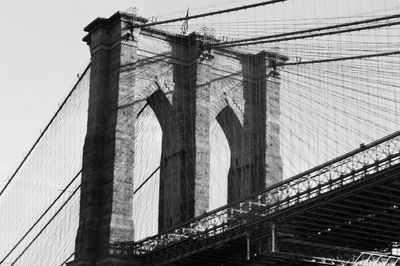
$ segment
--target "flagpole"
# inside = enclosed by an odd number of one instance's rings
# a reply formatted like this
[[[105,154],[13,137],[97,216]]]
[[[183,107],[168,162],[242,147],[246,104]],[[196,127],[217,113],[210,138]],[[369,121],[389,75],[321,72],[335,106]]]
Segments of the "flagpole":
[[[187,20],[199,18],[209,16],[236,11],[257,7],[282,2],[288,1],[286,0],[269,0],[271,1],[267,1],[259,3],[248,5],[244,5],[244,6],[227,9],[217,11],[213,12],[199,14],[186,17],[184,17],[173,19],[156,22],[144,24],[138,24],[134,25],[134,28],[143,28],[147,27],[152,26],[169,23]]]

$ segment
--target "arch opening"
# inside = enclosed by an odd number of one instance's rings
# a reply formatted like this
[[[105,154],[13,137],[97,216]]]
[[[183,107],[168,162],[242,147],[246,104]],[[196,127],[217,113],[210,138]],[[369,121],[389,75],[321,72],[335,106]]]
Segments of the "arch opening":
[[[158,230],[159,198],[159,193],[160,173],[159,169],[161,157],[162,137],[162,131],[161,126],[152,108],[145,108],[138,118],[135,124],[136,131],[135,135],[134,160],[134,188],[133,205],[134,240],[137,241],[151,235],[157,234]]]
[[[162,90],[158,89],[147,98],[147,104],[150,108],[146,107],[142,110],[136,122],[135,153],[135,173],[134,192],[139,189],[134,196],[134,215],[135,237],[136,241],[159,232],[160,225],[165,221],[165,216],[171,216],[171,208],[176,205],[176,198],[164,197],[165,192],[174,195],[165,190],[176,188],[172,185],[165,185],[165,177],[168,176],[168,164],[165,160],[168,154],[174,153],[175,144],[179,136],[179,131],[175,117],[175,113],[168,99]]]
[[[248,182],[243,178],[245,178],[242,174],[242,167],[243,161],[242,154],[243,132],[243,128],[239,120],[234,112],[230,106],[228,105],[215,117],[225,135],[230,151],[230,162],[227,180],[227,204],[238,199],[246,193],[247,193],[247,186]]]
[[[220,125],[216,120],[212,120],[210,126],[210,183],[209,190],[209,211],[217,208],[227,204],[228,175],[230,164],[231,157],[231,153],[228,142],[224,133]]]

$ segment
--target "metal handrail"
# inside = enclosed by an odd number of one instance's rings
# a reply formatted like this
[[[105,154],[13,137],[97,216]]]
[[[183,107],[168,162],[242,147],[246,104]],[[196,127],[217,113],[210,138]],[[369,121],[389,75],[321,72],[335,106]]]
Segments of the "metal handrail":
[[[341,178],[341,186],[368,174],[378,171],[378,167],[387,167],[386,162],[390,164],[392,159],[400,159],[393,156],[398,155],[400,148],[396,146],[393,153],[389,152],[391,147],[390,142],[396,140],[400,144],[400,130],[385,137],[366,145],[362,145],[357,149],[336,158],[302,173],[275,184],[259,192],[230,204],[226,205],[197,217],[185,223],[157,235],[149,237],[135,243],[130,242],[118,243],[123,246],[128,246],[134,254],[143,254],[149,252],[160,246],[165,247],[176,243],[188,238],[197,238],[219,229],[224,230],[224,228],[231,229],[229,225],[240,224],[241,220],[247,219],[249,215],[257,213],[262,216],[262,211],[268,210],[268,214],[276,211],[282,208],[282,203],[287,204],[285,208],[308,199],[332,189],[323,188],[328,185],[334,186],[338,179]],[[242,212],[246,214],[242,216],[234,215],[233,212]],[[298,198],[303,195],[309,195],[301,200]],[[356,169],[349,166],[351,162],[352,166],[357,165]],[[143,250],[141,247],[147,246],[148,250]],[[256,209],[251,206],[259,204]],[[344,183],[342,179],[346,179]],[[318,193],[314,192],[318,189]],[[340,169],[344,167],[347,169]]]

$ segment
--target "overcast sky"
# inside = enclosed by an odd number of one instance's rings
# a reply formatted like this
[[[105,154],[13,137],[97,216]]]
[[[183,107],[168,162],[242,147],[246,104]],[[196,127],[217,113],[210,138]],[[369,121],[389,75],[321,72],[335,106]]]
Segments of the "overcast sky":
[[[164,15],[173,13],[174,17],[186,15],[186,8],[190,6],[191,14],[213,10],[217,10],[227,6],[220,3],[239,5],[246,3],[246,0],[116,0],[112,1],[100,0],[37,0],[33,1],[23,0],[14,0],[10,1],[2,0],[0,4],[0,140],[0,182],[9,176],[37,138],[45,126],[77,79],[77,74],[82,71],[89,61],[89,49],[82,39],[85,34],[82,29],[97,17],[108,17],[120,10],[125,10],[131,7],[138,7],[140,15],[146,17],[156,16],[160,18]],[[304,0],[290,2],[293,4],[289,10],[284,9],[287,17],[293,13],[313,14],[319,12],[336,14],[335,10],[351,13],[355,10],[360,13],[363,9],[377,10],[387,7],[394,3],[398,4],[398,0],[337,0],[331,1]],[[206,6],[208,9],[199,10],[195,8]]]
[[[221,0],[172,0],[164,1],[148,0],[144,1],[134,0],[120,0],[112,1],[86,0],[82,1],[72,0],[65,1],[53,0],[14,0],[12,1],[0,1],[0,117],[0,180],[7,177],[16,167],[55,111],[77,79],[77,73],[81,72],[89,60],[89,49],[81,39],[85,34],[82,29],[96,17],[108,17],[119,10],[125,10],[131,7],[138,7],[140,15],[148,17],[179,11],[183,17],[188,6],[194,7],[207,5],[214,3],[228,2]]]

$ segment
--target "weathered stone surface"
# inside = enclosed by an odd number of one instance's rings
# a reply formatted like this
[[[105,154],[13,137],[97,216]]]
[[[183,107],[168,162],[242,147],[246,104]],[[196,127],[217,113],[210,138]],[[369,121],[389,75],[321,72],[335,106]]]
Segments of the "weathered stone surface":
[[[134,157],[131,151],[134,141],[134,121],[133,108],[128,104],[134,99],[130,88],[134,86],[135,79],[125,79],[120,71],[124,66],[135,62],[135,42],[125,40],[124,36],[127,32],[130,21],[126,16],[121,13],[117,13],[108,20],[97,19],[85,29],[89,33],[84,40],[89,44],[91,55],[91,69],[89,103],[87,133],[85,141],[83,161],[79,227],[76,239],[75,260],[71,265],[105,265],[97,263],[98,259],[108,252],[110,243],[133,240],[132,202],[133,192],[133,178],[132,174]]]
[[[219,122],[227,138],[231,152],[231,163],[228,175],[228,201],[231,202],[260,190],[282,179],[282,165],[279,146],[279,79],[270,73],[269,63],[271,55],[264,52],[255,55],[237,53],[231,50],[221,49],[212,51],[213,58],[206,59],[199,57],[200,40],[198,35],[180,36],[146,28],[132,31],[132,18],[120,12],[108,19],[97,19],[86,28],[89,34],[84,40],[89,44],[92,58],[90,92],[87,132],[84,150],[79,229],[76,240],[75,262],[69,265],[128,265],[121,257],[109,255],[109,245],[116,242],[133,241],[134,229],[132,219],[133,185],[134,179],[133,172],[135,153],[135,120],[148,105],[152,109],[162,129],[162,153],[160,161],[159,232],[206,212],[209,207],[210,165],[210,123],[214,118]],[[139,18],[134,24],[145,21]]]

